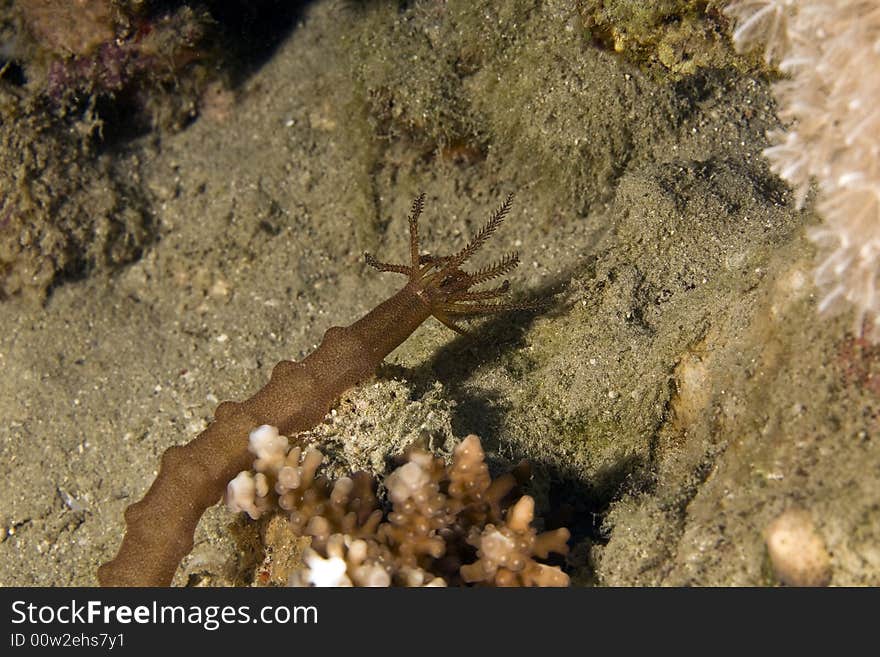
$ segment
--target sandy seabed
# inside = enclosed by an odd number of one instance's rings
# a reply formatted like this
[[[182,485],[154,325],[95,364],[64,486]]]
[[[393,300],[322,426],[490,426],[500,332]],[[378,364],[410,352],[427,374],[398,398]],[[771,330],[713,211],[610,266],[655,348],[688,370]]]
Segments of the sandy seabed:
[[[352,52],[368,43],[375,53],[360,74],[394,65],[395,39],[403,18],[358,15],[333,1],[314,2],[271,58],[238,89],[234,106],[203,115],[182,132],[142,138],[127,149],[124,167],[146,197],[159,233],[138,261],[113,274],[98,274],[57,287],[43,307],[12,298],[0,307],[0,522],[0,582],[4,585],[94,585],[97,566],[114,555],[123,532],[122,511],[150,486],[163,449],[189,440],[207,425],[219,400],[246,398],[265,382],[275,362],[308,354],[329,326],[350,324],[396,290],[403,280],[367,269],[361,258],[365,249],[393,262],[406,254],[405,216],[415,194],[425,190],[424,246],[441,253],[460,247],[511,190],[518,194],[510,219],[481,255],[484,264],[516,248],[524,263],[510,278],[518,295],[548,298],[546,311],[492,317],[464,340],[431,320],[394,354],[371,384],[408,391],[399,414],[430,406],[432,425],[457,437],[477,432],[497,464],[531,460],[539,509],[564,508],[573,535],[568,570],[576,585],[772,585],[763,531],[785,510],[805,509],[829,553],[833,585],[880,584],[880,442],[877,435],[879,350],[849,335],[847,318],[818,319],[811,277],[816,255],[804,232],[818,217],[794,209],[790,193],[760,158],[767,129],[778,125],[766,82],[725,68],[702,71],[697,86],[665,82],[583,42],[561,4],[543,2],[523,14],[517,31],[460,81],[460,97],[470,102],[465,115],[485,118],[482,147],[427,148],[417,135],[434,134],[448,120],[442,86],[421,127],[411,119],[421,108],[391,109],[417,136],[380,139],[381,124],[352,76]],[[208,512],[175,581],[224,583],[238,562],[225,508]],[[445,18],[414,11],[406,18],[424,39],[408,62],[414,85],[430,77],[446,42],[431,36]],[[391,452],[405,442],[385,422],[371,422],[372,435],[349,437]],[[424,100],[394,90],[395,102]]]

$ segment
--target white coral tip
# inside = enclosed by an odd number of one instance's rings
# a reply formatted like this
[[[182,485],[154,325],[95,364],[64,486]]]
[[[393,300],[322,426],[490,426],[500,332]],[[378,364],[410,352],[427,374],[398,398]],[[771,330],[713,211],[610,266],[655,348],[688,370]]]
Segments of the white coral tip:
[[[247,512],[252,519],[257,519],[260,513],[255,504],[256,484],[254,477],[250,472],[243,471],[227,484],[227,506],[234,513]]]
[[[307,581],[316,587],[349,587],[353,584],[346,574],[347,565],[344,559],[340,557],[331,557],[324,559],[316,552],[310,549],[305,556],[304,560],[308,568],[308,572],[306,576]]]
[[[283,445],[284,451],[286,452],[287,441],[280,438],[278,429],[270,425],[261,425],[252,431],[249,436],[249,450],[259,458],[268,458],[275,455],[279,451],[279,447]]]
[[[386,484],[389,495],[392,501],[398,504],[404,502],[429,483],[429,477],[427,472],[418,464],[411,461],[398,468],[387,477]]]

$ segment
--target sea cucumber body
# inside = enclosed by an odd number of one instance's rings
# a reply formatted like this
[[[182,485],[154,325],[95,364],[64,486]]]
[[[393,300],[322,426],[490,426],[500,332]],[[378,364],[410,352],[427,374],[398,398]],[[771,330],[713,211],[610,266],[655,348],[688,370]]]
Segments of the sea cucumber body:
[[[204,511],[221,498],[229,481],[241,470],[247,469],[254,456],[248,452],[248,434],[257,426],[266,424],[278,427],[282,434],[292,435],[318,425],[344,390],[373,374],[383,359],[431,315],[431,309],[414,284],[410,283],[349,327],[332,327],[327,330],[319,347],[301,362],[282,361],[275,366],[268,383],[244,403],[224,402],[216,409],[214,422],[188,444],[169,448],[163,455],[158,476],[142,500],[128,507],[125,514],[126,533],[117,556],[98,570],[98,579],[102,586],[169,586],[180,561],[192,548],[195,528]]]
[[[125,510],[126,534],[115,558],[98,569],[98,581],[105,586],[169,586],[180,561],[192,548],[195,528],[204,511],[220,499],[229,481],[250,465],[253,456],[248,449],[250,432],[259,425],[276,426],[284,435],[293,435],[319,424],[341,393],[366,377],[427,318],[432,315],[452,330],[464,332],[455,319],[513,310],[535,309],[533,304],[487,303],[508,293],[508,282],[488,290],[471,289],[512,270],[520,262],[516,253],[507,254],[499,261],[470,274],[460,267],[481,248],[500,225],[511,208],[511,194],[462,250],[447,256],[422,256],[419,249],[418,221],[425,200],[424,193],[414,200],[410,217],[410,264],[381,263],[365,253],[365,262],[376,269],[406,275],[410,279],[404,288],[349,326],[328,328],[319,347],[301,362],[283,361],[276,365],[267,384],[244,402],[222,402],[215,411],[215,418],[208,428],[186,445],[170,448],[164,453],[158,475],[143,499]]]

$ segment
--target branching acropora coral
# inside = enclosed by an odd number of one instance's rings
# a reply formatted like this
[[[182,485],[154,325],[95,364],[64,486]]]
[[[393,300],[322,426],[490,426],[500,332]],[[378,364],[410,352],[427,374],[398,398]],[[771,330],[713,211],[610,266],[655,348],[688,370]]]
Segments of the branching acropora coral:
[[[512,194],[464,248],[450,256],[436,257],[420,255],[417,223],[424,205],[424,194],[414,201],[409,219],[410,239],[410,262],[406,266],[379,262],[367,255],[367,263],[380,270],[405,274],[409,279],[405,287],[350,326],[328,328],[319,347],[301,362],[282,361],[275,366],[269,382],[246,402],[222,402],[215,411],[214,421],[202,433],[186,445],[170,447],[163,455],[159,474],[142,500],[128,507],[125,513],[127,531],[117,556],[98,570],[98,580],[104,586],[168,586],[181,559],[192,549],[194,529],[205,510],[221,499],[228,481],[251,464],[247,438],[254,428],[263,425],[276,426],[284,435],[292,435],[318,425],[342,392],[374,373],[381,361],[431,315],[458,332],[462,330],[456,319],[515,309],[527,309],[535,306],[490,301],[507,293],[509,282],[488,290],[474,292],[471,288],[513,270],[519,262],[515,253],[494,264],[469,274],[461,266],[475,255],[501,224],[511,208]]]
[[[815,273],[816,283],[827,291],[819,306],[819,311],[835,311],[849,304],[855,307],[854,331],[859,334],[867,324],[875,341],[880,337],[880,290],[877,283],[880,272],[880,74],[880,0],[735,0],[725,10],[735,21],[734,41],[740,50],[763,46],[766,61],[777,66],[788,78],[773,85],[781,117],[790,127],[770,134],[772,146],[764,151],[774,170],[795,188],[798,207],[803,207],[813,178],[819,183],[817,208],[826,224],[810,232],[810,237],[828,251]]]
[[[510,506],[509,499],[518,481],[512,473],[491,480],[479,438],[471,434],[455,447],[451,466],[424,451],[412,450],[406,463],[387,476],[384,483],[392,509],[384,516],[372,491],[371,479],[362,473],[332,481],[316,473],[323,455],[317,450],[290,446],[274,427],[262,426],[250,435],[250,450],[256,457],[252,471],[241,472],[229,484],[226,497],[230,509],[257,518],[268,512],[287,514],[294,533],[312,539],[303,557],[304,567],[290,575],[288,584],[296,586],[442,586],[462,584],[480,584],[502,586],[567,586],[570,578],[557,567],[535,561],[535,557],[546,559],[550,553],[566,554],[569,531],[563,528],[538,534],[533,527],[534,500],[524,495]]]

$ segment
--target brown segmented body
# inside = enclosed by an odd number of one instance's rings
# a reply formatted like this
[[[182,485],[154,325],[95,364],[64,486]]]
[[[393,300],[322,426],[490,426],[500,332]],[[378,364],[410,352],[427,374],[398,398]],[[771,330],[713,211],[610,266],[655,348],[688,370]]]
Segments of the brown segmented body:
[[[382,264],[367,256],[367,263],[381,271],[393,271],[410,277],[405,287],[349,326],[328,328],[319,347],[301,362],[281,361],[274,367],[269,382],[245,402],[222,402],[216,409],[213,422],[187,445],[170,447],[162,456],[159,473],[143,499],[125,510],[126,533],[116,557],[97,570],[101,586],[169,586],[181,559],[192,549],[195,528],[204,511],[221,498],[229,481],[252,464],[253,456],[248,449],[248,435],[259,425],[275,425],[283,435],[293,435],[319,424],[342,393],[373,374],[383,359],[431,315],[456,331],[462,331],[453,318],[516,309],[530,309],[532,304],[486,303],[508,291],[508,282],[489,290],[471,291],[472,287],[511,271],[519,262],[515,253],[504,257],[500,262],[469,274],[460,268],[498,228],[511,207],[511,195],[465,248],[453,255],[440,258],[419,255],[417,223],[424,201],[424,194],[415,200],[409,220],[411,261],[409,265]]]

